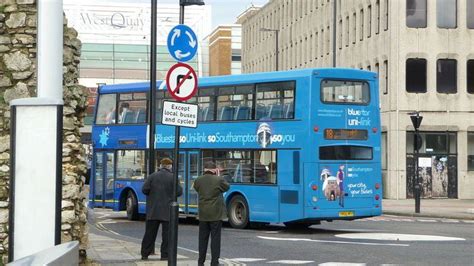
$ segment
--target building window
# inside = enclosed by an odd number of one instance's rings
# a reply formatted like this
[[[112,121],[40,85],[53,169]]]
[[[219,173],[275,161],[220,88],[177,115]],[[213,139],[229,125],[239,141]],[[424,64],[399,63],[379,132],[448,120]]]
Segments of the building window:
[[[468,60],[467,63],[467,92],[471,94],[474,94],[474,60]]]
[[[346,28],[346,34],[345,32],[346,38],[346,47],[350,46],[349,45],[350,39],[350,31],[349,20],[349,16],[346,16],[346,24],[345,22]]]
[[[468,171],[474,171],[474,132],[468,132]]]
[[[356,34],[356,25],[357,21],[356,18],[356,14],[354,11],[353,15],[352,24],[352,43],[355,44],[356,42],[357,37]]]
[[[437,0],[437,26],[440,28],[456,28],[457,26],[457,21],[456,17],[457,9],[457,0]]]
[[[457,93],[457,61],[453,59],[438,59],[437,62],[437,93]]]
[[[410,58],[412,59],[407,59],[406,64],[406,91],[410,93],[425,93],[427,90],[427,64],[426,59],[416,58]]]
[[[381,146],[382,154],[382,170],[387,170],[387,161],[388,157],[387,144],[387,132],[382,132],[382,136],[381,134],[382,139],[381,143],[382,147]]]
[[[389,73],[388,62],[386,59],[383,63],[384,71],[384,86],[383,90],[384,88],[383,94],[388,94],[388,86],[389,88],[388,79]]]
[[[472,29],[474,29],[474,0],[465,0],[467,1],[466,6],[467,4],[467,10],[466,14],[467,20],[467,28]]]
[[[371,5],[369,5],[368,8],[368,19],[367,28],[368,26],[367,31],[367,37],[369,38],[371,37],[371,33],[372,19],[372,12]]]
[[[343,37],[342,32],[343,34],[342,23],[342,19],[341,17],[338,24],[339,38],[338,43],[339,49],[342,49]]]
[[[406,12],[406,23],[407,27],[412,28],[426,28],[427,26],[427,4],[426,0],[407,0],[406,3],[407,7]]]
[[[364,11],[362,8],[360,11],[360,41],[362,41],[364,36]]]
[[[383,0],[384,10],[384,29],[385,31],[388,30],[389,24],[389,6],[388,1],[390,0]]]
[[[377,0],[375,4],[376,5],[375,9],[376,15],[376,21],[375,30],[375,34],[379,34],[380,26],[380,0]]]

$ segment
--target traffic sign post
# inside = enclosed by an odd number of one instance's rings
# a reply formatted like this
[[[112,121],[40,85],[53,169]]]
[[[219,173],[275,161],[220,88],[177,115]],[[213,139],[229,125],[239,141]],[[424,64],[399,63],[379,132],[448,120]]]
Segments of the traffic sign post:
[[[167,44],[170,55],[179,62],[171,67],[167,74],[166,79],[167,90],[174,99],[181,102],[186,101],[195,95],[197,89],[198,79],[196,74],[192,67],[186,64],[182,63],[191,60],[195,55],[197,51],[198,45],[197,37],[190,27],[184,25],[184,6],[193,5],[203,5],[204,2],[197,0],[181,0],[180,11],[179,25],[175,26],[170,32],[168,36]],[[175,139],[173,169],[174,176],[173,197],[173,201],[170,205],[169,244],[168,257],[168,265],[177,266],[177,250],[178,228],[179,206],[177,200],[179,150],[180,126],[191,127],[197,127],[197,116],[198,106],[194,105],[174,102],[164,102],[162,121],[163,124],[175,126]]]

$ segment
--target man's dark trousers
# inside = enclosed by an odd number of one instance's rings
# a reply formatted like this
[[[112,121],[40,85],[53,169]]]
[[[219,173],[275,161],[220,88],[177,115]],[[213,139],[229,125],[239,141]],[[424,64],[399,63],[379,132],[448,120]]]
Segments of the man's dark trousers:
[[[141,253],[142,257],[148,257],[152,252],[154,253],[155,242],[160,224],[162,225],[162,242],[160,251],[161,253],[161,258],[168,258],[168,239],[169,223],[168,221],[152,220],[146,220],[146,226],[145,235],[142,242],[142,248]]]
[[[206,258],[207,249],[209,237],[209,234],[211,237],[211,266],[220,265],[218,260],[220,256],[221,237],[221,233],[222,221],[199,221],[199,254],[198,265],[203,265]]]

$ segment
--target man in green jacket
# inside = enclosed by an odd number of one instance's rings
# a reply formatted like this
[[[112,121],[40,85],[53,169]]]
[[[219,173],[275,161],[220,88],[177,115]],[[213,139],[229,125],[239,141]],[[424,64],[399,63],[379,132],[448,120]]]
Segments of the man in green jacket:
[[[222,192],[229,190],[230,185],[221,177],[217,175],[217,170],[215,164],[211,161],[207,161],[204,166],[204,175],[197,178],[194,183],[194,187],[199,196],[198,208],[199,210],[199,254],[198,265],[204,265],[206,257],[209,235],[211,236],[211,266],[219,265],[222,220],[226,218],[226,209]]]

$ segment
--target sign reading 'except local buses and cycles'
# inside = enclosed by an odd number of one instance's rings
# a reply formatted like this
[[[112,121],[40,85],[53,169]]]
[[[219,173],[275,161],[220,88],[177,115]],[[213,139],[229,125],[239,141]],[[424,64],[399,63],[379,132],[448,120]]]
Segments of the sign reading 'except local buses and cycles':
[[[194,104],[190,104],[180,103],[176,102],[164,101],[163,106],[162,120],[162,124],[176,126],[190,127],[197,128],[197,116],[198,106]]]

